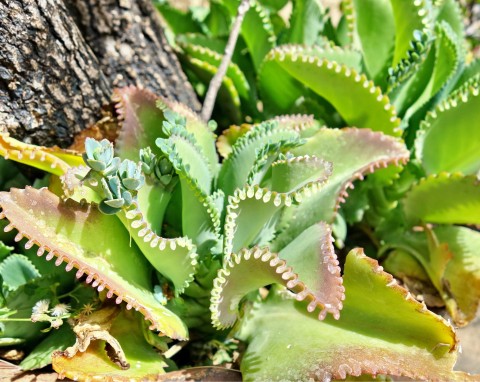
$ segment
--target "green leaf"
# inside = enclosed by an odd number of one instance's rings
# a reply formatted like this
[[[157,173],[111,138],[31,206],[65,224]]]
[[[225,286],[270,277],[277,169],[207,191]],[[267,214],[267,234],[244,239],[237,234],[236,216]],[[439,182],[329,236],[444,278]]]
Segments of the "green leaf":
[[[259,153],[263,152],[266,154],[277,155],[280,148],[285,150],[299,143],[299,134],[295,131],[291,129],[279,128],[277,121],[268,121],[255,126],[236,141],[232,148],[232,152],[222,164],[218,179],[218,188],[222,189],[226,196],[232,195],[235,189],[244,187],[248,180],[248,177],[258,158]]]
[[[304,93],[300,83],[308,87],[319,96],[324,98],[333,105],[347,124],[359,127],[367,127],[377,131],[382,131],[390,135],[399,135],[399,122],[394,109],[386,96],[382,95],[381,89],[377,87],[363,75],[358,74],[356,70],[344,65],[342,60],[338,63],[336,58],[329,59],[326,52],[326,58],[320,58],[321,51],[292,46],[274,48],[265,59],[260,75],[259,86],[264,98],[265,108],[274,112],[281,113],[287,112]],[[277,85],[282,82],[281,88]]]
[[[305,311],[305,303],[299,303],[286,296],[282,297],[271,292],[265,301],[255,303],[251,309],[246,311],[236,336],[249,343],[240,367],[245,381],[268,379],[297,380],[310,376],[312,380],[343,379],[348,375],[357,376],[362,374],[404,376],[415,379],[437,380],[468,380],[476,377],[452,371],[456,356],[456,340],[453,329],[444,319],[428,311],[424,306],[413,299],[407,291],[397,285],[391,275],[384,273],[375,261],[364,256],[361,250],[355,249],[348,254],[345,267],[344,282],[346,297],[340,319],[336,321],[328,317],[323,321],[318,321],[315,316]]]
[[[276,231],[276,224],[283,206],[289,207],[295,202],[299,202],[323,188],[331,172],[331,167],[328,162],[320,161],[314,166],[309,166],[309,162],[303,161],[294,161],[293,167],[302,168],[303,176],[296,178],[295,183],[281,184],[274,183],[275,186],[283,187],[289,192],[279,192],[274,189],[263,188],[257,185],[248,185],[242,189],[236,189],[233,195],[229,197],[226,212],[224,235],[224,254],[228,255],[250,245],[265,245],[272,239]]]
[[[204,25],[208,28],[209,32],[212,36],[228,36],[230,29],[231,23],[231,19],[228,8],[223,5],[220,1],[212,0],[214,1],[210,1],[210,11],[204,21]]]
[[[199,115],[187,106],[179,102],[169,100],[161,98],[157,100],[157,107],[163,109],[167,108],[185,118],[185,130],[193,136],[198,149],[203,153],[209,162],[210,168],[213,174],[216,174],[218,165],[218,156],[215,147],[215,139],[216,137],[209,126],[203,121]]]
[[[157,96],[145,89],[140,89],[132,86],[114,90],[112,98],[116,105],[117,114],[119,115],[120,125],[119,135],[115,143],[115,148],[117,155],[123,159],[129,159],[137,162],[139,158],[139,150],[142,148],[150,147],[154,153],[158,154],[158,150],[155,144],[155,139],[166,136],[162,129],[162,123],[164,119],[163,111],[156,107]]]
[[[464,67],[462,72],[455,85],[453,90],[456,90],[462,87],[469,81],[475,81],[473,80],[474,76],[476,78],[476,82],[480,82],[478,80],[480,76],[480,59],[478,58],[477,58]]]
[[[6,159],[10,159],[14,161],[34,167],[46,172],[59,176],[65,174],[71,166],[83,165],[83,159],[78,153],[56,147],[50,148],[32,145],[17,140],[11,137],[6,133],[0,133],[0,155]]]
[[[435,66],[435,45],[432,40],[432,34],[429,30],[425,29],[416,33],[415,37],[410,43],[410,48],[403,59],[389,71],[389,78],[390,86],[388,90],[393,103],[397,107],[399,115],[404,115],[407,109],[417,101],[424,91],[431,79],[431,75]]]
[[[170,312],[156,301],[151,290],[150,267],[136,245],[132,244],[128,234],[116,216],[102,214],[96,208],[89,205],[82,205],[71,200],[64,202],[46,189],[38,190],[29,187],[24,190],[13,189],[10,193],[0,192],[0,205],[3,209],[2,215],[10,221],[7,230],[16,229],[20,235],[27,238],[26,249],[39,244],[38,254],[42,255],[47,250],[46,260],[56,258],[55,262],[59,267],[63,262],[67,263],[66,269],[78,268],[77,277],[87,274],[87,282],[101,290],[107,289],[107,297],[118,296],[116,302],[126,301],[128,306],[140,310],[145,317],[152,322],[151,329],[156,329],[173,338],[186,338],[187,332],[181,320]]]
[[[39,272],[26,256],[17,254],[12,254],[0,263],[0,274],[3,280],[3,285],[9,289],[15,289],[32,280],[41,276]]]
[[[4,325],[0,338],[0,346],[9,346],[18,343],[22,343],[33,344],[41,339],[45,335],[40,331],[46,327],[45,323],[38,322],[34,323],[30,321],[33,306],[39,301],[45,299],[52,300],[55,296],[52,286],[59,282],[58,277],[47,276],[34,279],[22,285],[9,293],[6,297],[6,306],[10,311],[15,313],[8,316],[11,319],[20,319],[28,321],[8,321],[1,323]]]
[[[413,38],[415,31],[423,30],[432,24],[431,14],[428,8],[430,5],[428,0],[411,1],[399,0],[391,0],[391,4],[393,11],[395,27],[395,48],[393,60],[393,65],[395,66],[399,63],[401,59],[405,58],[409,48],[410,42]]]
[[[414,224],[420,221],[432,223],[449,224],[480,224],[480,184],[478,178],[472,175],[466,176],[459,174],[440,173],[423,179],[415,186],[411,190],[405,197],[403,202],[405,214],[409,222]]]
[[[275,35],[267,12],[261,4],[256,0],[251,0],[250,8],[245,15],[241,28],[241,34],[247,46],[257,74],[266,54],[275,46]]]
[[[318,319],[323,320],[329,312],[338,319],[344,296],[344,290],[337,259],[333,248],[330,228],[324,224],[319,224],[306,231],[302,238],[303,242],[296,242],[277,255],[272,253],[267,249],[262,249],[257,247],[250,249],[243,248],[238,254],[233,254],[227,257],[222,268],[214,281],[211,302],[212,319],[214,326],[221,328],[232,326],[237,318],[238,306],[242,298],[250,292],[274,283],[286,286],[296,294],[295,298],[300,301],[306,300],[309,304],[307,308],[308,312],[312,312],[319,308]]]
[[[463,20],[463,16],[461,7],[460,3],[454,0],[443,0],[442,3],[443,3],[439,14],[436,19],[439,21],[446,21],[450,26],[453,30],[457,36],[459,41],[463,41],[465,33],[465,26]]]
[[[454,321],[458,325],[463,326],[475,319],[480,302],[480,232],[465,227],[446,226],[442,227],[436,227],[434,230],[439,242],[448,244],[448,251],[451,255],[451,259],[447,264],[445,271],[442,278],[442,285],[444,286],[446,294],[450,297],[447,301],[447,308]]]
[[[352,15],[356,36],[358,36],[358,43],[361,48],[369,77],[373,79],[375,83],[383,87],[386,85],[385,80],[388,68],[392,62],[395,43],[395,26],[392,7],[389,0],[353,0],[353,6],[354,14]]]
[[[168,366],[163,356],[158,354],[156,350],[145,341],[142,331],[142,324],[138,315],[123,311],[113,320],[109,332],[119,343],[130,366],[127,370],[123,370],[108,357],[103,338],[92,342],[85,352],[78,353],[72,358],[68,358],[60,353],[54,353],[52,361],[52,365],[62,378],[66,377],[75,380],[129,381],[152,380],[157,380],[160,375],[165,374],[164,368]]]
[[[218,68],[220,65],[223,55],[206,47],[185,43],[179,42],[179,44],[185,54],[190,58],[194,58],[207,63]],[[250,90],[250,86],[245,76],[238,66],[234,63],[230,61],[225,76],[231,79],[240,97],[247,101],[249,100]]]
[[[143,254],[154,268],[164,276],[171,280],[175,288],[175,293],[179,295],[189,284],[193,279],[197,263],[196,248],[188,238],[182,238],[166,239],[159,236],[152,230],[150,224],[145,218],[138,206],[134,203],[128,210],[122,210],[119,214],[119,218],[128,229],[133,239]]]
[[[271,167],[271,175],[270,186],[272,190],[281,193],[292,193],[312,182],[324,182],[332,173],[332,163],[325,161],[314,156],[302,156],[300,157],[293,157],[286,159],[278,160],[273,163]]]
[[[184,174],[188,173],[192,180],[204,194],[208,195],[211,193],[213,176],[209,166],[209,162],[204,156],[201,150],[197,145],[196,141],[191,137],[181,134],[174,133],[167,139],[157,139],[156,144],[167,157],[168,156],[178,174]]]
[[[280,11],[288,2],[288,0],[260,0],[260,3],[267,8],[268,8],[273,11],[276,12]]]
[[[238,123],[241,121],[240,104],[240,97],[231,78],[229,77],[223,77],[222,84],[216,99],[216,107],[221,108],[222,112],[227,115],[230,120],[234,123]],[[216,66],[204,61],[191,57],[186,57],[185,62],[186,66],[190,69],[201,82],[206,84],[209,83],[218,70]]]
[[[39,369],[49,365],[52,361],[52,353],[56,351],[62,351],[75,342],[75,336],[71,328],[66,324],[57,329],[49,332],[48,336],[35,346],[28,356],[21,361],[20,366],[23,370]]]
[[[324,309],[319,314],[319,319],[323,319],[327,312],[332,314],[336,320],[340,317],[343,304],[345,288],[343,287],[339,264],[334,250],[332,232],[331,228],[323,221],[308,228],[287,246],[280,251],[279,257],[287,262],[298,275],[299,279],[309,288],[314,297],[313,301],[319,301],[323,303]],[[308,312],[313,312],[315,308],[315,304],[311,302],[307,308]]]
[[[30,182],[18,169],[14,162],[6,159],[0,156],[0,191],[6,191],[13,187],[24,187],[30,183]]]
[[[464,326],[475,318],[480,301],[480,253],[478,249],[480,244],[480,233],[470,228],[451,226],[439,226],[432,229],[426,227],[424,232],[408,232],[401,235],[393,235],[386,240],[390,248],[404,252],[412,256],[420,263],[443,300],[450,315],[457,326]]]
[[[429,75],[429,81],[413,104],[409,105],[405,115],[407,119],[423,106],[443,88],[454,75],[457,71],[461,60],[461,48],[453,31],[450,26],[445,21],[436,26],[435,54],[433,70]]]
[[[306,155],[314,155],[327,161],[333,163],[333,172],[326,185],[318,192],[304,199],[298,206],[294,206],[284,211],[279,227],[281,232],[274,242],[274,250],[278,250],[291,241],[305,229],[320,221],[332,222],[339,205],[348,196],[347,189],[353,187],[353,180],[362,179],[364,175],[380,167],[393,163],[397,164],[408,160],[409,152],[401,141],[395,138],[365,129],[331,129],[323,128],[307,140],[306,144],[292,150],[292,154],[297,156]]]
[[[449,98],[438,105],[434,112],[428,114],[416,141],[416,155],[421,160],[427,174],[432,174],[444,171],[452,172],[459,171],[469,174],[476,173],[480,168],[480,139],[476,136],[480,131],[478,127],[478,110],[480,106],[479,87],[478,82],[474,80],[465,84],[462,88],[452,94]]]
[[[183,234],[194,239],[201,253],[204,246],[210,247],[217,242],[220,222],[220,212],[211,200],[211,193],[213,177],[207,161],[194,142],[186,137],[173,135],[167,140],[158,140],[157,143],[161,149],[168,157],[180,178],[182,194],[182,228]]]
[[[200,24],[193,16],[191,12],[185,12],[178,9],[172,6],[167,2],[156,2],[155,6],[162,16],[168,26],[173,32],[175,34],[200,32],[202,29]]]
[[[295,0],[293,6],[292,14],[290,18],[290,28],[288,32],[288,37],[286,42],[296,44],[312,45],[315,44],[319,35],[323,29],[325,12],[319,0]]]
[[[9,246],[5,245],[3,241],[0,241],[0,261],[2,261],[13,251],[14,247]]]
[[[195,46],[204,47],[219,54],[223,54],[226,46],[226,41],[221,38],[216,38],[208,36],[198,33],[188,33],[177,36],[177,42],[181,47],[183,44],[187,45],[191,45]]]

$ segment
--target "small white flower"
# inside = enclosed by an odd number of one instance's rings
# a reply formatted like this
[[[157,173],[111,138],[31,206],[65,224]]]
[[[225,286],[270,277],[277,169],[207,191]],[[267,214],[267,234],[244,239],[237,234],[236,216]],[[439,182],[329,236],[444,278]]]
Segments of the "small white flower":
[[[41,300],[36,303],[32,309],[32,312],[35,314],[43,314],[48,312],[49,308],[50,300],[46,299],[45,300]]]
[[[59,317],[64,315],[67,314],[70,308],[67,304],[60,303],[55,306],[52,311],[52,316]]]
[[[57,329],[63,324],[63,320],[59,318],[52,320],[51,323],[51,327],[55,329]]]

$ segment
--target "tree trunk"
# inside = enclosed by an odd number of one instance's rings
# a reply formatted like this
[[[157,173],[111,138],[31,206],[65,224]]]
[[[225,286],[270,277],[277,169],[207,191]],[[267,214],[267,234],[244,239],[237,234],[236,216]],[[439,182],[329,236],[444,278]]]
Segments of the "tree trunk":
[[[131,84],[145,87],[153,92],[179,101],[186,104],[195,110],[199,110],[199,104],[186,77],[180,69],[179,63],[165,39],[159,19],[150,0],[65,0],[68,7],[73,13],[76,21],[85,39],[94,52],[100,63],[101,68],[114,87],[121,87]]]
[[[35,144],[68,146],[76,133],[94,123],[100,118],[102,106],[109,103],[111,92],[114,87],[133,84],[146,87],[157,93],[188,104],[195,109],[199,109],[199,104],[176,59],[166,42],[152,6],[145,0],[68,0],[67,8],[62,0],[0,0],[0,130],[8,130],[13,136]],[[70,14],[71,7],[74,11],[81,30],[76,25]]]

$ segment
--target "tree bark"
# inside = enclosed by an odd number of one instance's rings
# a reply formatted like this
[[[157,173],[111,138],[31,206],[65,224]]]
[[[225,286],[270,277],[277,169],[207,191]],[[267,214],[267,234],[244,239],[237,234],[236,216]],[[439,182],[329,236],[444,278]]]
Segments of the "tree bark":
[[[0,0],[0,130],[7,130],[15,137],[34,144],[68,146],[79,131],[95,123],[101,116],[102,105],[108,105],[113,87],[133,84],[148,88],[156,93],[185,103],[198,111],[199,105],[193,91],[165,39],[154,10],[148,0],[67,0],[67,8],[62,0]],[[70,10],[75,12],[75,18],[81,29],[77,27]]]
[[[182,71],[176,57],[166,41],[158,16],[150,0],[65,0],[75,19],[85,39],[94,52],[104,73],[110,80],[113,87],[122,87],[131,84],[147,88],[154,93],[179,101],[186,104],[195,110],[199,110],[200,106],[186,77]]]
[[[33,143],[50,145],[55,144],[64,146],[70,143],[74,133],[95,122],[102,104],[108,102],[111,91],[111,87],[99,67],[93,53],[85,43],[78,29],[74,27],[63,3],[59,0],[0,0],[0,127],[9,131],[14,136]]]

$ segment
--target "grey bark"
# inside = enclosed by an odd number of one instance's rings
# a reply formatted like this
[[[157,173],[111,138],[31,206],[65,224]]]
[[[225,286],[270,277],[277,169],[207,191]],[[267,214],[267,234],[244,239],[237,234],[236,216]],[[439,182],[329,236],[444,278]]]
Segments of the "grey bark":
[[[65,0],[68,8],[72,13],[85,39],[94,52],[104,73],[110,80],[113,87],[121,87],[131,84],[144,87],[155,93],[181,102],[186,104],[195,110],[199,110],[200,106],[186,77],[180,69],[180,66],[165,38],[157,13],[150,0]]]
[[[198,102],[165,38],[156,14],[149,0],[66,0],[66,4],[61,0],[0,0],[0,130],[8,130],[13,136],[35,144],[68,146],[76,133],[96,122],[101,116],[101,108],[109,103],[111,92],[114,87],[129,85],[141,85],[156,93],[185,103],[194,109],[199,110]]]
[[[73,25],[64,5],[60,0],[0,0],[0,129],[7,129],[13,136],[32,143],[49,145],[56,144],[64,146],[70,143],[75,132],[95,122],[102,104],[108,102],[111,90],[109,83],[102,73],[93,54],[86,44],[77,28]]]

